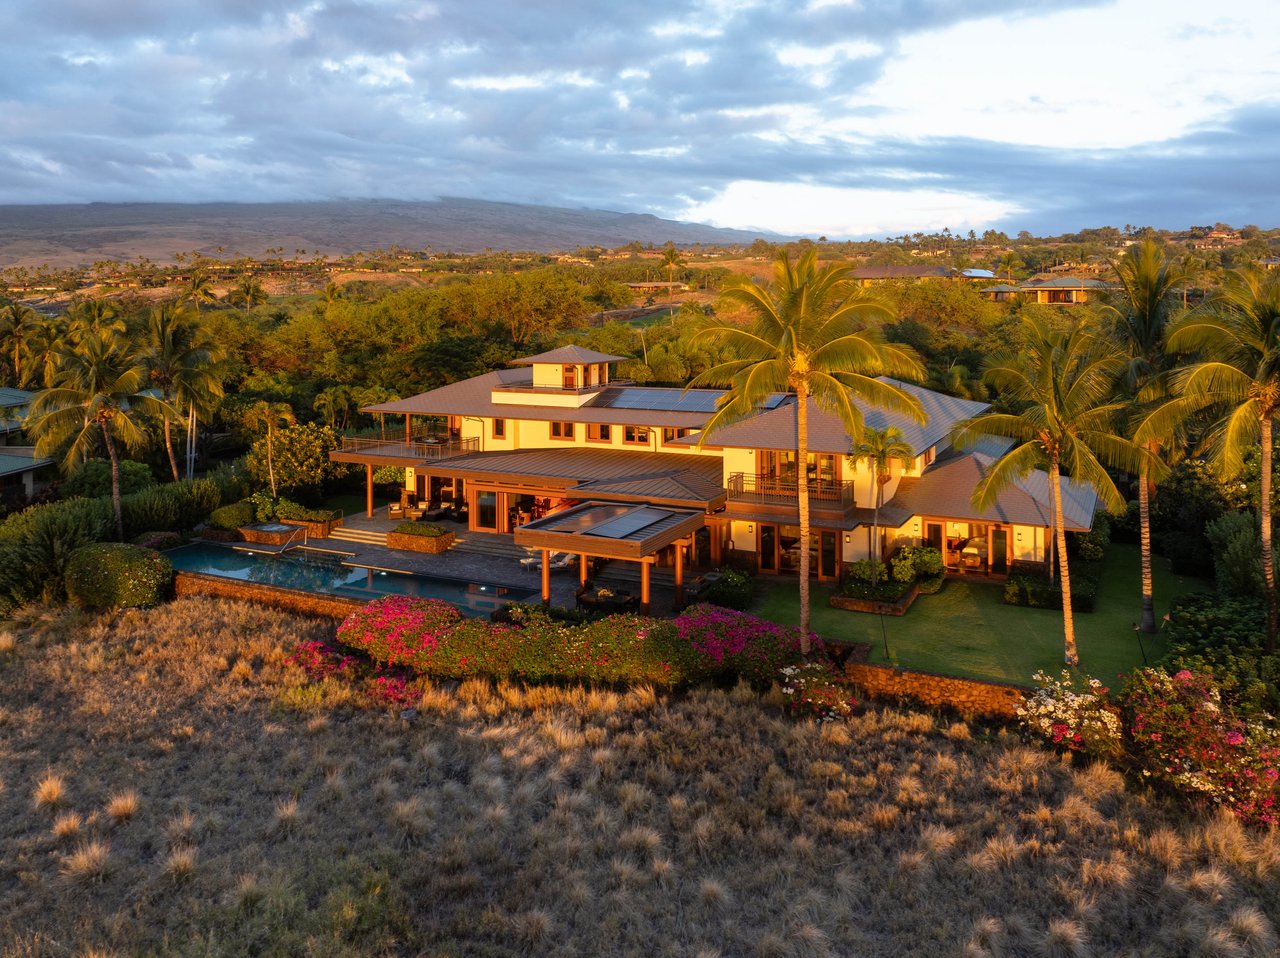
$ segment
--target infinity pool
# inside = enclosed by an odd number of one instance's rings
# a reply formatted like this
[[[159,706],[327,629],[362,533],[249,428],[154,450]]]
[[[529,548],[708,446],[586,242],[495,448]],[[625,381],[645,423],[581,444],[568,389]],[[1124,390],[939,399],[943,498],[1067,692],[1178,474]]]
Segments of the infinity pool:
[[[444,600],[455,605],[465,616],[482,617],[510,602],[523,602],[538,599],[539,593],[497,585],[379,570],[342,564],[340,557],[311,550],[295,550],[281,556],[203,543],[195,543],[166,552],[176,570],[199,573],[295,590],[346,597],[372,599],[389,593]]]

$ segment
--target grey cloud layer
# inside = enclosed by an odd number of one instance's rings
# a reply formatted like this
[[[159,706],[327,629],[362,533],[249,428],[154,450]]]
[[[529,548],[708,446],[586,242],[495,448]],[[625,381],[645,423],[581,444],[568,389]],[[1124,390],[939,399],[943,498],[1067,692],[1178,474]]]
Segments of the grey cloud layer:
[[[1115,156],[1017,148],[976,140],[850,144],[830,137],[802,144],[762,137],[775,120],[749,112],[772,108],[782,114],[853,92],[877,78],[902,36],[982,16],[1030,16],[1069,5],[1059,0],[887,0],[797,12],[795,2],[558,3],[211,0],[184,3],[155,0],[11,0],[0,9],[0,203],[112,200],[312,199],[342,196],[420,198],[449,195],[671,213],[690,201],[708,199],[736,179],[902,188],[890,169],[931,175],[928,185],[1011,199],[1031,209],[1032,228],[1065,228],[1115,217],[1122,203],[1133,220],[1213,220],[1231,192],[1250,186],[1275,194],[1261,158],[1275,153],[1280,125],[1275,110],[1242,111],[1225,131],[1199,133],[1161,149]],[[808,70],[779,62],[777,51],[790,45],[814,47],[841,41],[866,41],[881,52],[828,64],[826,86],[815,86]]]

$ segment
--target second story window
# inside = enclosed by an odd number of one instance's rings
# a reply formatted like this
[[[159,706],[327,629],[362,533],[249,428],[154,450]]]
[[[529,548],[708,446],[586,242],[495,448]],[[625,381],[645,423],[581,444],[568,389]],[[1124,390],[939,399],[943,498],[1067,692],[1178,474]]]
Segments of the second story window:
[[[626,426],[624,429],[624,443],[628,444],[645,445],[649,444],[650,430],[648,426]]]
[[[689,435],[693,431],[688,428],[678,428],[664,427],[662,431],[662,441],[664,445],[672,443]]]
[[[578,386],[577,367],[570,365],[563,366],[563,388],[566,390],[576,390]]]
[[[551,422],[550,427],[550,434],[552,439],[572,440],[574,437],[574,423],[570,422]]]

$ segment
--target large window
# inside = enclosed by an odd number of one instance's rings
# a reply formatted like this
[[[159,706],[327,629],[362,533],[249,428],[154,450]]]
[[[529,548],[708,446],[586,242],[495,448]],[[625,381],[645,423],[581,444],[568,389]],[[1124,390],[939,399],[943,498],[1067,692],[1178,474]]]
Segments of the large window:
[[[586,437],[588,441],[606,443],[611,442],[611,428],[610,424],[588,424]]]
[[[574,423],[570,422],[551,422],[550,427],[550,435],[552,439],[572,440],[574,437]]]
[[[492,428],[492,438],[497,439],[504,439],[506,435],[505,422],[505,418],[494,418]]]
[[[664,427],[662,431],[662,441],[664,445],[670,444],[691,434],[694,430],[687,428],[680,428]]]
[[[650,427],[646,426],[626,426],[624,429],[624,443],[636,445],[648,445],[650,438]]]

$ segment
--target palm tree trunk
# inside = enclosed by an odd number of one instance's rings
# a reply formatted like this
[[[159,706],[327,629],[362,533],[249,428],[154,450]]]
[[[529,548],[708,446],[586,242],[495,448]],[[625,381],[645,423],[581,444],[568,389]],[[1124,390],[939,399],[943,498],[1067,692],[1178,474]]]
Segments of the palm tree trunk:
[[[102,421],[101,427],[111,466],[112,488],[112,498],[118,541],[124,542],[124,529],[123,524],[119,457],[111,434],[108,422]]]
[[[879,476],[878,471],[873,462],[872,469],[872,478],[876,491],[875,502],[873,510],[872,539],[870,551],[871,569],[871,583],[874,590],[876,586],[880,554],[878,528],[878,517],[882,495],[882,487],[879,483]]]
[[[166,413],[163,417],[163,431],[166,450],[170,465],[173,478],[175,482],[179,481],[180,476],[173,447],[169,418]]]
[[[1080,662],[1075,638],[1068,563],[1063,512],[1062,507],[1059,466],[1056,457],[1051,460],[1050,469],[1051,484],[1054,492],[1056,536],[1059,562],[1064,628],[1064,662],[1070,666],[1077,666]]]
[[[1149,472],[1148,466],[1144,462],[1139,469],[1138,486],[1140,537],[1141,584],[1142,592],[1140,630],[1146,633],[1154,633],[1156,629],[1154,610],[1152,570],[1151,569],[1151,543],[1149,505],[1150,505]]]
[[[273,503],[277,498],[277,489],[273,466],[273,452],[272,431],[271,424],[268,422],[267,435],[267,460],[269,475],[269,479],[272,491],[272,497]]]
[[[807,412],[807,389],[802,382],[797,387],[797,495],[800,543],[799,593],[800,601],[800,631],[801,655],[808,656],[810,652],[810,583],[809,579],[810,565],[809,537],[810,533],[810,504],[807,477],[807,457],[808,453],[807,432],[808,421]]]
[[[1268,410],[1261,414],[1260,514],[1261,520],[1261,550],[1267,602],[1267,653],[1273,655],[1276,651],[1278,609],[1277,604],[1275,562],[1272,544],[1272,514],[1271,499],[1272,469],[1272,412]]]

